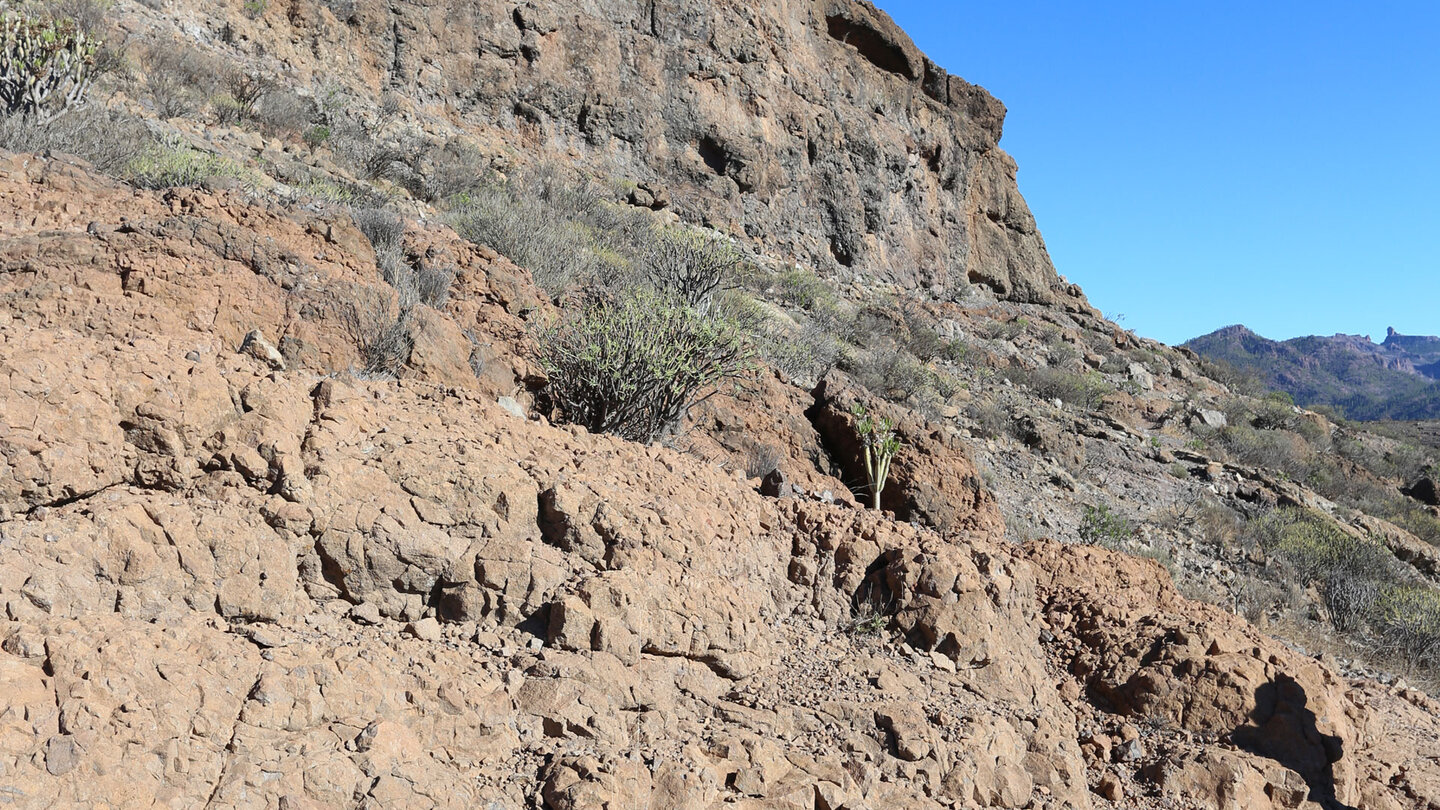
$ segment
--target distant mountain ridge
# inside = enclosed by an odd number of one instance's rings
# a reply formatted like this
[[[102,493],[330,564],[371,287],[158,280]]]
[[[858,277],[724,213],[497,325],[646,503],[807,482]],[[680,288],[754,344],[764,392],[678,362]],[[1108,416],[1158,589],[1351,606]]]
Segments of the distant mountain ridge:
[[[1209,360],[1221,361],[1260,380],[1266,386],[1289,393],[1301,406],[1325,405],[1341,409],[1349,418],[1364,420],[1392,419],[1405,420],[1440,418],[1440,336],[1403,335],[1388,327],[1385,339],[1377,344],[1367,335],[1308,336],[1282,341],[1270,340],[1241,325],[1233,325],[1182,344]]]

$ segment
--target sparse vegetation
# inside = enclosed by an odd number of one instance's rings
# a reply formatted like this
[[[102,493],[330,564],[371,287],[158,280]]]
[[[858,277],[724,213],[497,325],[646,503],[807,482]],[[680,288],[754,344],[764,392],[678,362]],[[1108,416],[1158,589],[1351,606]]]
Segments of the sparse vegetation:
[[[1052,367],[1043,366],[1035,369],[1026,369],[1022,367],[1012,367],[1005,372],[1006,377],[1016,384],[1027,386],[1043,399],[1055,399],[1088,410],[1097,410],[1103,403],[1105,397],[1115,390],[1100,374],[1093,372],[1078,373]]]
[[[248,190],[254,190],[262,184],[264,179],[260,173],[224,156],[200,150],[177,141],[150,146],[137,153],[123,168],[122,177],[140,188],[158,189],[216,184],[232,184]]]

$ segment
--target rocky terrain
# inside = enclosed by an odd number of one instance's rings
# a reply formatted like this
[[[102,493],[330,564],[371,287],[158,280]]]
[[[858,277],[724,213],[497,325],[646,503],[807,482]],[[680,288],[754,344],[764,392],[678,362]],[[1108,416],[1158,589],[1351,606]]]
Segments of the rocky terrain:
[[[1440,414],[1440,337],[1400,335],[1391,327],[1382,343],[1375,343],[1366,335],[1311,336],[1282,341],[1270,341],[1241,326],[1234,326],[1189,341],[1184,345],[1207,359],[1222,361],[1241,373],[1253,375],[1266,387],[1287,392],[1305,407],[1328,406],[1354,419],[1431,420]]]
[[[1436,509],[1398,491],[1419,474],[1412,445],[1239,393],[1206,376],[1197,355],[1138,338],[1106,321],[1053,269],[999,142],[1003,107],[981,89],[944,73],[869,3],[290,2],[115,4],[93,25],[128,56],[96,83],[93,101],[42,132],[12,128],[0,160],[0,797],[13,806],[634,808],[1440,808],[1440,705],[1426,690],[1434,657],[1397,660],[1335,612],[1331,585],[1298,576],[1294,550],[1259,531],[1301,508],[1333,538],[1372,538],[1404,593],[1432,593],[1440,555],[1425,539]],[[733,292],[767,315],[756,372],[693,409],[680,435],[647,445],[584,431],[548,407],[535,330],[572,306],[516,248],[468,238],[467,200],[548,164],[600,187],[601,210],[722,236],[750,267]],[[879,510],[865,509],[855,404],[892,419],[903,443]],[[201,99],[166,81],[202,63],[215,75],[269,78],[240,120],[223,111],[246,94],[238,78]],[[98,119],[140,151],[122,160],[67,122]],[[444,292],[408,306],[399,272],[449,280]],[[382,368],[375,347],[398,325],[405,337]],[[378,209],[400,222],[392,243],[377,237]],[[570,217],[545,184],[542,214]]]

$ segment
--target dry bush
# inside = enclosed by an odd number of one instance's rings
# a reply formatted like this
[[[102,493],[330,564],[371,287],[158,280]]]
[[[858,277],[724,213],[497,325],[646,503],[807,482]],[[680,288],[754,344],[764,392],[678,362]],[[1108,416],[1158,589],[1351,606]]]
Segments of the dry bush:
[[[1101,375],[1094,372],[1078,373],[1051,367],[1040,367],[1032,370],[1017,366],[1006,370],[1003,374],[1014,383],[1026,386],[1043,399],[1056,399],[1087,410],[1097,410],[1103,403],[1105,397],[1115,390]]]
[[[861,385],[880,396],[898,402],[908,400],[927,388],[931,381],[931,375],[927,367],[908,353],[891,344],[883,344],[852,358],[842,358],[842,364]]]
[[[966,414],[973,423],[975,433],[982,438],[993,439],[1014,435],[1016,422],[1008,411],[991,401],[974,401],[967,407]]]
[[[144,121],[122,112],[90,107],[82,108],[45,123],[19,116],[0,118],[0,147],[16,152],[54,153],[70,154],[85,159],[107,174],[119,177],[131,162],[157,143]]]
[[[219,80],[220,70],[215,60],[192,48],[176,42],[151,41],[139,50],[144,89],[150,97],[159,116],[164,119],[193,117],[215,93]]]
[[[747,478],[764,478],[777,469],[784,458],[783,452],[773,445],[756,442],[749,447],[745,455],[746,465],[745,470]]]

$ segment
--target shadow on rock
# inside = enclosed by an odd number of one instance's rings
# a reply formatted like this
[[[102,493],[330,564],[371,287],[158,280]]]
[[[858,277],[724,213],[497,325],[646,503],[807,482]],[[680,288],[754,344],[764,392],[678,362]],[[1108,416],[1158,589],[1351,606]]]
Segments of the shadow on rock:
[[[1340,737],[1320,733],[1315,713],[1307,708],[1307,696],[1304,689],[1296,680],[1282,673],[1256,691],[1256,706],[1251,715],[1252,725],[1241,726],[1232,733],[1233,742],[1244,750],[1269,758],[1300,775],[1308,788],[1308,799],[1330,810],[1355,810],[1337,799],[1333,767],[1345,754]]]

